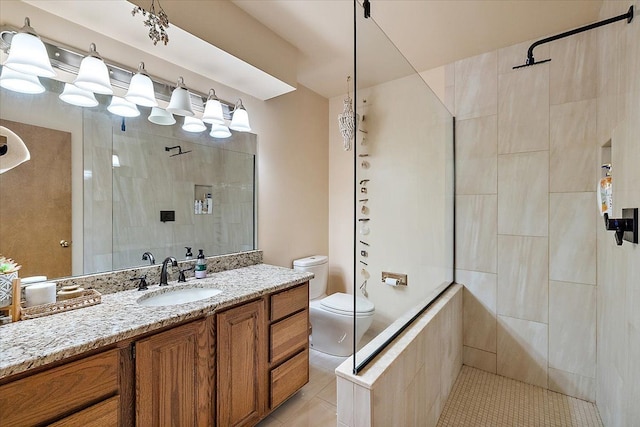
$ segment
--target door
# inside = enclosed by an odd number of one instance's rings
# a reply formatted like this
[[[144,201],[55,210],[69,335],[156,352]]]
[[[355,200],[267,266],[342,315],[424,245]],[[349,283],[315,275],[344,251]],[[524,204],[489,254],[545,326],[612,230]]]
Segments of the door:
[[[218,401],[217,406],[218,426],[251,426],[256,424],[266,411],[267,393],[266,384],[267,380],[266,369],[266,322],[263,299],[236,307],[217,314],[217,381]]]
[[[213,343],[213,317],[180,326],[139,341],[135,344],[136,352],[136,410],[137,426],[214,426],[215,366],[215,357]]]
[[[30,160],[0,175],[0,254],[12,258],[21,265],[20,276],[25,277],[37,275],[45,275],[50,278],[71,276],[71,231],[72,227],[71,204],[71,133],[0,119],[0,124],[20,136],[30,152]]]

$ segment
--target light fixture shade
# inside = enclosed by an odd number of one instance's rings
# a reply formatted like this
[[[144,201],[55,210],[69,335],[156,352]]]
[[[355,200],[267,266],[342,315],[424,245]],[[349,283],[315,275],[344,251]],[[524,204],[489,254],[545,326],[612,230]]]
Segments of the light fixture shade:
[[[223,139],[228,138],[232,135],[228,127],[223,124],[212,124],[212,128],[210,133],[209,135],[215,138],[219,139]]]
[[[98,102],[92,92],[81,89],[69,83],[65,83],[64,90],[59,96],[61,100],[72,105],[83,107],[94,107],[98,105]]]
[[[171,97],[170,102],[166,110],[171,113],[181,116],[193,116],[194,114],[189,93],[186,87],[185,88],[183,77],[178,77],[177,87],[173,91]]]
[[[239,99],[234,109],[231,123],[229,127],[230,129],[242,132],[249,132],[251,131],[248,114],[242,103],[241,99]]]
[[[155,93],[152,80],[150,78],[147,74],[142,61],[138,67],[138,72],[134,75],[132,77],[127,94],[125,95],[125,99],[138,105],[149,107],[154,107],[158,105],[155,97]]]
[[[224,119],[222,106],[220,102],[215,93],[214,89],[210,89],[208,99],[207,99],[202,120],[203,122],[213,124],[224,124]]]
[[[110,81],[108,68],[96,50],[95,44],[91,43],[89,53],[81,62],[77,77],[74,81],[74,85],[82,89],[96,93],[109,95],[113,94],[113,90]]]
[[[106,109],[113,114],[123,117],[136,117],[140,115],[140,111],[139,111],[134,103],[128,101],[121,97],[113,96],[110,104]]]
[[[37,76],[26,74],[16,71],[4,66],[0,75],[0,87],[16,92],[28,94],[37,94],[42,93],[46,90],[39,80]]]
[[[22,139],[12,131],[6,127],[0,126],[0,136],[6,137],[7,150],[5,154],[0,157],[0,174],[4,173],[29,160],[30,160],[30,152]]]
[[[182,129],[188,132],[202,132],[206,130],[206,127],[202,120],[196,117],[192,117],[186,116],[183,124]]]
[[[23,28],[12,37],[9,55],[4,65],[16,71],[27,74],[51,78],[57,76],[52,67],[44,44],[30,24],[29,18],[25,18],[25,24]]]
[[[172,125],[176,123],[174,116],[170,113],[161,108],[157,107],[153,107],[149,116],[148,119],[151,122],[158,125]]]

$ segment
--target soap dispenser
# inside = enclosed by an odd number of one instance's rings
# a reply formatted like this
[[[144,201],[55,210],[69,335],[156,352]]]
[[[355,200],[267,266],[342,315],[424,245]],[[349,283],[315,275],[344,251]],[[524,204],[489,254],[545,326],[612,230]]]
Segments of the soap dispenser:
[[[192,252],[191,247],[185,247],[186,251],[185,258],[185,260],[190,260],[194,257],[193,256]]]
[[[197,257],[197,260],[195,268],[195,276],[197,279],[201,279],[206,277],[206,264],[205,257],[203,253],[203,249],[199,249],[199,253]]]

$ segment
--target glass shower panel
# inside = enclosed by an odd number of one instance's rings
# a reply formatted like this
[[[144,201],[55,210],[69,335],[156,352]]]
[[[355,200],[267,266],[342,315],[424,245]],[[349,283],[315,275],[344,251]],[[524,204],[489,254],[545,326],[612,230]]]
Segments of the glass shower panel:
[[[354,146],[355,178],[355,252],[354,293],[371,301],[375,307],[375,315],[354,312],[356,335],[370,324],[362,342],[353,344],[358,351],[354,360],[354,372],[358,371],[382,349],[388,341],[453,281],[454,203],[454,172],[453,155],[454,119],[434,93],[375,22],[375,0],[371,19],[364,18],[362,6],[356,6],[355,69],[355,109],[360,118]]]

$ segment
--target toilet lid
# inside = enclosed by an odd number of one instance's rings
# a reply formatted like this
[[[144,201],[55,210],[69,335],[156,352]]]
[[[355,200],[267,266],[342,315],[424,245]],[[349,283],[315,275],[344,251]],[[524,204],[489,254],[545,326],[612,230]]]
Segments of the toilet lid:
[[[323,255],[315,255],[304,258],[295,260],[293,263],[294,267],[309,267],[323,264],[327,262],[328,257]]]
[[[335,293],[328,296],[321,301],[322,306],[332,311],[348,313],[353,313],[353,295],[342,293]],[[360,296],[356,296],[356,313],[370,313],[374,311],[374,304],[370,301]]]

